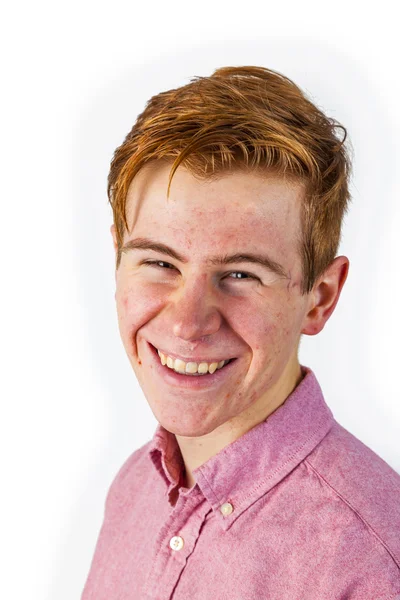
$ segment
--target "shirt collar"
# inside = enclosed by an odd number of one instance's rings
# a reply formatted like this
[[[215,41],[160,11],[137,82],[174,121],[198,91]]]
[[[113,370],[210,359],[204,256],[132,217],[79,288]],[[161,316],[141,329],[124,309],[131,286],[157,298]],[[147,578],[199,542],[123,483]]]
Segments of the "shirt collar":
[[[274,487],[308,455],[328,433],[334,422],[333,414],[325,402],[320,386],[312,370],[302,365],[303,378],[299,384],[281,405],[263,421],[193,471],[196,485],[185,493],[194,494],[202,493],[209,503],[220,522],[222,529],[227,530],[238,517],[258,499]],[[159,424],[149,447],[149,452],[153,463],[167,484],[166,495],[171,494],[183,481],[183,459],[174,434],[169,432]],[[228,501],[233,507],[231,514],[224,516],[219,508]]]

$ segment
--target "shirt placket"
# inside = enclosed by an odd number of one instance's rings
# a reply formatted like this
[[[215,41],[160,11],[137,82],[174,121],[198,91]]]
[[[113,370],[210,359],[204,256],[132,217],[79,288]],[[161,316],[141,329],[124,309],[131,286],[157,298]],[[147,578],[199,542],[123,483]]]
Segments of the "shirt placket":
[[[202,526],[208,513],[212,510],[205,498],[201,494],[194,497],[180,495],[175,506],[160,530],[156,540],[152,563],[145,585],[146,600],[171,600],[180,578],[188,559],[194,550]]]

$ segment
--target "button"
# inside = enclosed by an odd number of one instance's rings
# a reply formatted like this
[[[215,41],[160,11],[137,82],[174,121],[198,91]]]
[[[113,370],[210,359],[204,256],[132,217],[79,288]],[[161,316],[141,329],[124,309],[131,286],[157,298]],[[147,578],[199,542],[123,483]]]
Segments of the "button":
[[[223,515],[223,516],[227,516],[231,514],[233,511],[233,507],[231,503],[227,502],[223,504],[222,504],[220,508],[220,510]]]
[[[177,551],[182,549],[184,545],[184,541],[182,537],[178,536],[175,536],[171,538],[170,542],[170,546],[173,550]]]

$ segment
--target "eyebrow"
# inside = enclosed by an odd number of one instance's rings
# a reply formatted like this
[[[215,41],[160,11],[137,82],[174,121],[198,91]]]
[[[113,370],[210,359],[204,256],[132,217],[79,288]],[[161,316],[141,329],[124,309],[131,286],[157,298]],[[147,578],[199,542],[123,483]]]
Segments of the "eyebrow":
[[[207,263],[220,266],[228,264],[247,263],[257,264],[262,266],[282,277],[289,278],[283,266],[266,255],[251,253],[244,253],[240,252],[235,254],[227,255],[215,256],[208,259]],[[166,255],[182,263],[186,264],[189,261],[183,255],[167,245],[148,238],[137,238],[127,242],[121,249],[121,253],[125,253],[134,250],[149,250]]]

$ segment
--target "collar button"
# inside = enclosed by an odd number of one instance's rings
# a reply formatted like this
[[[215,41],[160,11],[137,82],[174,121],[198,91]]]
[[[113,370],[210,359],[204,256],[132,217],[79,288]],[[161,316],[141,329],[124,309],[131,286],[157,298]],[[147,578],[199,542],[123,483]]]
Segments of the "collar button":
[[[231,503],[227,502],[220,506],[220,511],[224,517],[227,516],[229,516],[233,511],[233,507]]]

